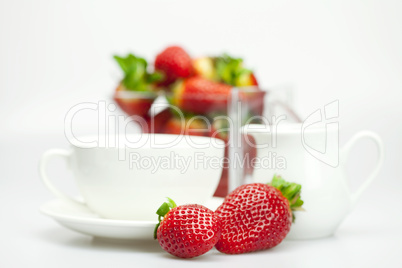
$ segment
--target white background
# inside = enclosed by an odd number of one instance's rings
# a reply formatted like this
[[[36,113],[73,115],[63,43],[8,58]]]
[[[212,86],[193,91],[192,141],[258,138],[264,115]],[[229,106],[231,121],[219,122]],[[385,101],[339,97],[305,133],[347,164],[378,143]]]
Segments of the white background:
[[[261,84],[266,88],[284,85],[292,85],[295,92],[295,109],[303,118],[334,100],[339,100],[340,141],[343,145],[357,130],[368,129],[377,132],[383,139],[386,146],[386,159],[382,173],[363,197],[357,211],[341,226],[348,237],[362,222],[364,231],[369,226],[388,229],[391,234],[402,221],[398,206],[402,187],[402,171],[399,163],[402,146],[402,99],[402,1],[201,1],[19,1],[0,1],[0,125],[1,167],[6,175],[0,179],[1,197],[10,199],[2,204],[2,217],[8,217],[11,226],[24,228],[22,212],[35,217],[25,221],[40,229],[43,225],[35,210],[42,202],[52,198],[39,183],[36,166],[40,153],[50,147],[67,145],[64,135],[64,115],[74,105],[81,102],[109,101],[120,74],[112,58],[112,54],[132,52],[143,56],[152,62],[152,57],[169,44],[181,44],[194,56],[227,52],[245,58],[246,64],[254,69]],[[375,162],[375,147],[369,142],[361,142],[354,151],[348,170],[355,188],[362,182]],[[91,115],[76,119],[75,128],[84,133],[97,131],[96,118]],[[379,249],[380,255],[393,265],[394,252]],[[15,255],[18,248],[16,243],[6,258],[1,257],[0,262]],[[15,233],[25,237],[29,234],[15,230],[7,235],[11,242]],[[64,242],[60,239],[52,244],[45,244],[50,248],[59,246]],[[21,198],[31,200],[28,205],[16,202]],[[384,244],[394,245],[397,240],[385,240]],[[6,209],[4,203],[18,205]],[[48,239],[38,235],[35,240]],[[350,259],[357,263],[351,252]],[[368,240],[365,244],[379,242]],[[357,239],[365,238],[364,232]],[[364,218],[357,221],[357,215]],[[4,214],[5,209],[11,214]],[[395,236],[401,238],[400,232]]]

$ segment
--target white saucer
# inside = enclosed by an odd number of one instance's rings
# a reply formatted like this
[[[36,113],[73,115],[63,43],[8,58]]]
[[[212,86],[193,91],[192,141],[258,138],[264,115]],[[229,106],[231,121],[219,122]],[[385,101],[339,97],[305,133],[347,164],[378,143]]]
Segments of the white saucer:
[[[81,233],[96,237],[100,237],[118,239],[124,239],[147,240],[153,239],[153,234],[157,221],[133,221],[108,219],[102,218],[84,206],[75,206],[60,199],[55,199],[41,206],[40,211],[44,214],[51,217],[64,227]],[[224,200],[221,198],[213,198],[204,205],[214,211],[222,202]],[[155,219],[157,219],[157,215],[155,213]]]

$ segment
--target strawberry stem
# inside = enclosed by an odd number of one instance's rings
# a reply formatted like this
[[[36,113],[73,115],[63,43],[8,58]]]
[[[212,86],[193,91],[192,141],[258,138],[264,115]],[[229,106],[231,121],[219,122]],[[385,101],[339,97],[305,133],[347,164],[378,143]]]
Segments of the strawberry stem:
[[[284,197],[288,199],[290,208],[291,208],[292,212],[293,222],[295,221],[295,216],[293,212],[297,210],[303,210],[302,206],[304,202],[302,201],[300,197],[301,189],[301,185],[299,184],[285,181],[282,177],[278,175],[274,175],[272,181],[268,184],[276,188],[280,191]]]
[[[169,211],[177,206],[175,202],[171,199],[168,196],[167,199],[168,201],[163,203],[158,209],[156,212],[156,213],[158,216],[158,222],[155,228],[154,233],[154,239],[158,238],[157,237],[157,231],[163,218]]]

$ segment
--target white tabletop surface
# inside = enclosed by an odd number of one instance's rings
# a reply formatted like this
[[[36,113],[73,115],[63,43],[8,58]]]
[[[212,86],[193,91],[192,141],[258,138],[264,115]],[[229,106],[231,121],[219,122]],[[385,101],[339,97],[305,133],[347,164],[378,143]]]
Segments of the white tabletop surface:
[[[67,148],[68,145],[62,134],[54,136],[41,136],[19,135],[0,139],[2,177],[0,181],[0,209],[1,213],[0,230],[0,267],[156,267],[195,267],[208,265],[208,267],[244,267],[252,265],[262,265],[266,267],[399,267],[402,260],[400,249],[402,245],[402,219],[399,212],[401,185],[390,185],[397,180],[377,180],[363,196],[355,210],[342,224],[334,236],[323,239],[306,241],[285,241],[275,248],[264,251],[240,255],[226,255],[213,250],[202,256],[191,260],[184,260],[173,257],[162,250],[156,241],[143,242],[110,240],[95,238],[70,231],[39,212],[39,207],[54,197],[44,188],[38,176],[37,163],[42,152],[53,147]],[[68,176],[63,166],[56,163],[49,172],[60,175],[60,184],[73,189],[73,183],[67,180]]]

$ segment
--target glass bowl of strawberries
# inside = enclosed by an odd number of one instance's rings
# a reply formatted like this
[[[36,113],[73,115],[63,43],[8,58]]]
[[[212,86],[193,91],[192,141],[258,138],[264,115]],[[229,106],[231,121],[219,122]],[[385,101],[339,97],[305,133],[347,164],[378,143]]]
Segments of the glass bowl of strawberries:
[[[170,46],[157,55],[151,67],[144,58],[130,54],[124,57],[116,56],[114,57],[124,73],[124,77],[119,83],[114,94],[114,99],[122,110],[141,126],[143,133],[157,133],[214,137],[229,143],[231,132],[233,115],[230,111],[236,110],[236,114],[240,117],[240,125],[252,123],[261,123],[264,110],[264,102],[267,92],[260,89],[255,75],[253,71],[245,67],[242,59],[232,57],[226,54],[214,57],[205,56],[193,59],[184,49],[178,46]],[[225,197],[228,193],[228,164],[223,167],[221,181],[214,196]],[[253,159],[256,153],[254,147],[245,145],[242,149],[244,155],[249,154],[248,159]],[[249,164],[243,170],[244,174],[253,173]],[[228,155],[228,146],[226,146],[226,158]]]

